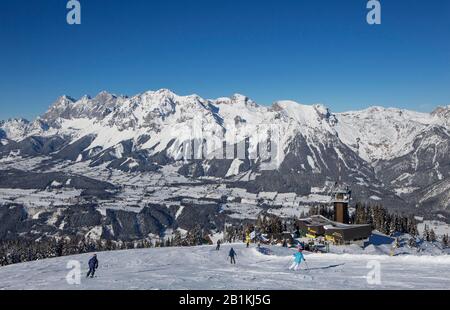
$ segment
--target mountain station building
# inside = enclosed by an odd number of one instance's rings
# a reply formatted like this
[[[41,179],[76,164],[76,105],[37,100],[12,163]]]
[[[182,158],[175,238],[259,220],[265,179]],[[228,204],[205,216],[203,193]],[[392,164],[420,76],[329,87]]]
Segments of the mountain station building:
[[[325,240],[337,245],[348,244],[359,241],[366,240],[372,233],[372,228],[370,224],[353,225],[336,222],[319,215],[309,217],[299,220],[299,229],[302,234],[309,238],[315,239],[321,237],[325,238]]]
[[[360,241],[367,240],[372,233],[372,226],[368,224],[349,224],[349,214],[348,209],[352,194],[351,189],[347,186],[339,185],[337,181],[331,193],[331,202],[334,207],[334,221],[323,216],[317,215],[302,219],[299,220],[299,231],[305,236],[312,239],[323,237],[327,241],[337,245],[347,244]]]

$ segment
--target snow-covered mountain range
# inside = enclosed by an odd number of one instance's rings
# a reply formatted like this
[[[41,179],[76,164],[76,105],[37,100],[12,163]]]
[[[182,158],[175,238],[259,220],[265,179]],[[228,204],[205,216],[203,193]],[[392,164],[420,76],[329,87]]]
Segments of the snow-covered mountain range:
[[[250,203],[266,196],[283,197],[282,203],[272,204],[289,205],[284,198],[294,196],[292,206],[324,201],[330,187],[338,180],[350,184],[357,200],[383,204],[388,207],[429,214],[438,212],[440,216],[446,216],[450,205],[450,106],[437,108],[433,113],[421,113],[398,109],[375,107],[360,111],[334,113],[322,105],[304,105],[290,101],[279,101],[270,106],[263,106],[242,95],[210,100],[195,95],[181,96],[163,88],[129,97],[102,92],[93,98],[85,96],[78,100],[65,96],[61,97],[39,118],[31,122],[21,119],[0,122],[0,170],[4,177],[0,189],[45,189],[51,187],[88,191],[100,202],[107,200],[98,197],[98,188],[85,187],[88,181],[75,180],[78,175],[105,183],[102,188],[116,188],[120,193],[107,195],[127,195],[122,190],[129,184],[130,177],[141,176],[140,187],[152,186],[157,183],[163,188],[179,188],[180,184],[196,183],[203,186],[215,184],[217,196],[236,196]],[[271,151],[277,150],[275,165],[266,170],[267,159],[260,153],[265,142]],[[47,183],[34,183],[24,175],[24,182],[17,182],[17,174],[26,171]],[[154,202],[162,202],[165,198],[151,193]],[[136,204],[142,209],[146,201]],[[199,196],[211,195],[210,191]],[[73,186],[77,182],[83,186]]]

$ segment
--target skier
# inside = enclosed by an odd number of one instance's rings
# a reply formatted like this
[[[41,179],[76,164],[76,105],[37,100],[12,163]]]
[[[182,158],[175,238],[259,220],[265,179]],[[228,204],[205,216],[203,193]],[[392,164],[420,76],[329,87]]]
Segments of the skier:
[[[237,255],[233,248],[231,248],[229,252],[229,255],[231,264],[236,264],[235,256],[237,256]]]
[[[217,242],[216,251],[219,251],[220,250],[221,242],[219,239]]]
[[[89,267],[89,270],[86,277],[88,278],[90,276],[92,279],[94,276],[95,272],[98,267],[98,261],[97,256],[95,253],[91,259],[90,259],[88,263]]]
[[[298,270],[302,261],[306,261],[302,252],[302,250],[303,249],[299,248],[297,253],[294,254],[294,261],[290,267],[289,266],[289,270],[295,269],[293,270],[297,271]]]

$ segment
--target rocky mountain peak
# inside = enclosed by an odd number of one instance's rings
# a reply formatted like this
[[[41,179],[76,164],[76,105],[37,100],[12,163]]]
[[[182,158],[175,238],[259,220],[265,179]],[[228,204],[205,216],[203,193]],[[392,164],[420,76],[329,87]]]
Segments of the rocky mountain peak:
[[[431,114],[433,116],[438,118],[444,122],[447,126],[450,125],[450,104],[449,106],[441,107],[436,108]]]
[[[113,99],[118,97],[106,91],[101,91],[96,95],[94,99],[99,100],[104,100],[102,101]]]
[[[233,94],[230,98],[230,104],[242,105],[246,106],[250,106],[257,107],[258,105],[252,100],[248,97],[244,95],[235,93],[237,94]]]

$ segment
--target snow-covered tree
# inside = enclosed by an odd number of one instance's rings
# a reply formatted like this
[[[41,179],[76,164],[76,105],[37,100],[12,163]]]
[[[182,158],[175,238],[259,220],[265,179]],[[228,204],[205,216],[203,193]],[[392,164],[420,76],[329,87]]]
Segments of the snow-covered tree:
[[[438,239],[437,238],[435,232],[432,228],[429,232],[429,240],[427,241],[434,242]]]
[[[425,224],[424,227],[423,233],[422,235],[424,240],[429,241],[430,241],[430,232],[428,227],[429,226]]]
[[[442,238],[442,244],[446,249],[449,245],[449,238],[448,234],[444,234]]]

